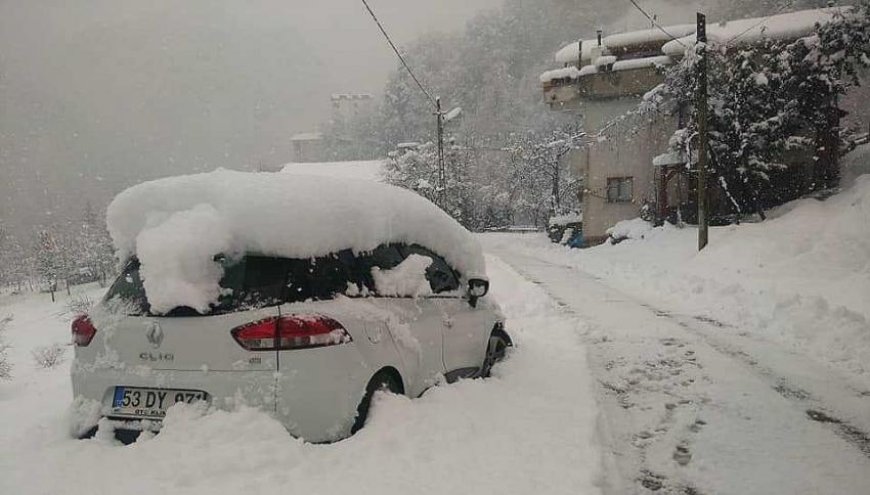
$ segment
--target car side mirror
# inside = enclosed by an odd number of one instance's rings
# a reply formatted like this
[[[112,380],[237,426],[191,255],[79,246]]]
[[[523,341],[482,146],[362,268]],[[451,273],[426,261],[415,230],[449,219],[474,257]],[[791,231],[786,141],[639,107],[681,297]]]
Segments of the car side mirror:
[[[480,279],[470,279],[468,282],[468,288],[467,292],[469,304],[473,307],[476,307],[477,301],[488,293],[490,284],[488,280]]]

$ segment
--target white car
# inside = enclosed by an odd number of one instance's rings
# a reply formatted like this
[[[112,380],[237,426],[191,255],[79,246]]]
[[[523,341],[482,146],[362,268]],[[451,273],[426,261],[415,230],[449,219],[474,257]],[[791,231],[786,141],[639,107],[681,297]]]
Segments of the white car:
[[[98,427],[113,427],[118,438],[129,441],[143,429],[158,430],[168,408],[179,402],[207,401],[212,407],[232,409],[242,404],[267,410],[294,435],[312,442],[330,442],[346,437],[364,425],[373,393],[380,388],[415,398],[443,378],[485,377],[511,344],[497,306],[486,297],[488,290],[479,246],[473,236],[431,204],[413,193],[381,184],[332,179],[222,171],[145,183],[121,194],[109,208],[109,226],[120,255],[127,259],[126,267],[93,312],[76,319],[71,326],[76,349],[72,372],[75,436],[92,436]],[[278,200],[237,194],[266,186],[286,194]],[[266,228],[252,226],[249,218],[277,208]],[[320,209],[304,206],[315,197],[329,204]]]

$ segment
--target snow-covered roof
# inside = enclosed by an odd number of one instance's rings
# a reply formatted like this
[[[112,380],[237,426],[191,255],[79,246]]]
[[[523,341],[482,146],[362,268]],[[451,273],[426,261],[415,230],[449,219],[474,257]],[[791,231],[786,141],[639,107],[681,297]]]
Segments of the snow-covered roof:
[[[283,173],[291,173],[299,175],[306,175],[336,177],[350,179],[359,179],[377,181],[381,181],[381,172],[383,165],[383,161],[379,160],[371,160],[369,161],[316,162],[296,163],[290,163],[285,165],[281,171]]]
[[[609,65],[614,63],[618,60],[616,56],[608,55],[603,55],[598,57],[593,61],[593,65],[599,67]]]
[[[331,100],[335,101],[338,100],[368,100],[373,98],[372,94],[366,93],[336,93],[331,95]]]
[[[212,259],[218,253],[230,255],[247,252],[294,258],[308,258],[348,249],[360,252],[372,250],[382,243],[396,242],[421,244],[437,252],[466,277],[485,276],[484,258],[478,240],[439,208],[414,192],[372,181],[309,176],[289,173],[258,173],[218,170],[208,173],[167,178],[136,185],[120,193],[111,203],[107,212],[107,224],[119,258],[138,255],[146,293],[155,312],[167,311],[177,306],[189,306],[202,311],[218,299],[222,267]]]
[[[580,70],[573,66],[551,70],[545,72],[540,75],[540,81],[543,83],[547,83],[555,80],[568,78],[575,79],[581,75]]]
[[[830,22],[836,13],[847,11],[851,7],[831,7],[827,8],[805,10],[757,18],[751,18],[707,24],[707,37],[709,43],[723,43],[748,44],[757,43],[763,39],[786,40],[796,39],[813,34],[816,23],[824,24]],[[689,35],[671,41],[663,45],[662,52],[672,56],[683,56],[687,47],[693,46],[696,42],[696,37],[694,32]]]
[[[322,133],[316,132],[307,132],[305,133],[299,133],[294,135],[289,139],[292,141],[307,141],[322,140]]]
[[[612,70],[615,71],[620,71],[651,67],[664,66],[673,64],[673,60],[668,56],[656,56],[654,57],[642,58],[617,61],[613,63]]]
[[[582,40],[582,58],[580,51],[580,40],[579,40],[565,46],[556,52],[555,59],[557,63],[564,64],[578,63],[581,58],[587,60],[591,58],[592,49],[597,45],[597,40]]]
[[[690,34],[694,34],[696,27],[694,24],[684,24],[680,25],[666,26],[661,30],[657,28],[644,30],[620,33],[615,34],[604,37],[602,41],[603,45],[611,49],[614,49],[627,46],[651,43],[664,43],[670,40],[671,36],[679,38]]]

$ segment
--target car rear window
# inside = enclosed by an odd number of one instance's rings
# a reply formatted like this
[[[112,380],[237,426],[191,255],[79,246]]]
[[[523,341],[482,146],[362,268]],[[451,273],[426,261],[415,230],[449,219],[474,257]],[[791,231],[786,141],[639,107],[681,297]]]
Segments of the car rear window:
[[[221,314],[307,300],[327,300],[347,292],[349,287],[365,288],[368,294],[377,294],[371,273],[372,268],[391,269],[398,265],[411,253],[433,258],[433,264],[427,269],[426,276],[434,294],[458,290],[459,284],[458,274],[439,256],[425,248],[415,245],[386,244],[366,253],[355,254],[348,249],[326,256],[307,259],[295,259],[250,255],[235,260],[216,257],[224,265],[224,275],[219,285],[226,291],[206,314],[188,307],[178,307],[161,316],[193,316]],[[150,307],[139,272],[140,262],[133,257],[108,290],[104,300],[108,302],[120,302],[124,311],[131,315],[150,315]]]
[[[204,314],[187,307],[179,307],[162,316],[189,316],[221,314],[292,302],[331,299],[335,294],[344,292],[353,278],[350,268],[353,264],[353,255],[348,251],[324,257],[305,259],[290,259],[249,255],[237,260],[224,261],[224,275],[219,285],[226,290],[209,312]],[[139,272],[140,264],[138,260],[132,259],[109,289],[104,300],[121,302],[125,311],[131,315],[150,315],[150,307]]]

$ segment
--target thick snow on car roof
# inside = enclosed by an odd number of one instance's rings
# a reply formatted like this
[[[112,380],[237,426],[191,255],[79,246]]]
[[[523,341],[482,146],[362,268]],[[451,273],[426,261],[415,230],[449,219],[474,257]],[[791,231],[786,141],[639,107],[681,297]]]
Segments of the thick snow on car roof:
[[[144,286],[153,310],[160,312],[182,305],[204,310],[217,299],[222,268],[212,260],[215,253],[236,254],[247,252],[294,258],[307,258],[349,249],[359,252],[369,251],[384,243],[417,243],[440,254],[465,277],[485,276],[484,260],[479,243],[470,233],[435,205],[411,191],[371,181],[279,173],[256,173],[219,170],[209,173],[166,178],[133,186],[119,194],[108,207],[107,224],[121,261],[135,254],[140,260]]]

